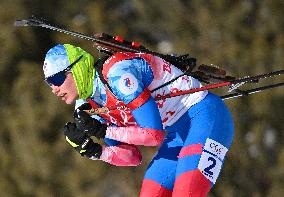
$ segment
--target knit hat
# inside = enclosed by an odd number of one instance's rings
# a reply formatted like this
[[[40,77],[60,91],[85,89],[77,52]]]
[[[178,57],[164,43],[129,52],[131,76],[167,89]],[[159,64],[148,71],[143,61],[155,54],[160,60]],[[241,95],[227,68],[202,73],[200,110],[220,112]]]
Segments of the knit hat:
[[[59,44],[49,50],[46,55],[43,67],[44,74],[46,78],[53,76],[60,72],[65,70],[71,64],[78,61],[74,66],[72,66],[71,70],[77,87],[79,98],[85,99],[92,95],[93,89],[93,82],[95,73],[94,62],[94,57],[79,47],[74,46],[69,44],[65,44],[63,45]],[[79,57],[80,59],[78,62]]]

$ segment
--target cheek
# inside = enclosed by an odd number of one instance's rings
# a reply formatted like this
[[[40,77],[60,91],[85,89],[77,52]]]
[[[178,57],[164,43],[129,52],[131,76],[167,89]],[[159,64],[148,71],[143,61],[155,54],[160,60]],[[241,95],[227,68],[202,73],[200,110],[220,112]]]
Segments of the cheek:
[[[75,80],[70,80],[70,79],[66,81],[67,82],[63,84],[62,89],[64,89],[67,94],[66,103],[73,103],[77,98],[78,100],[78,93],[76,85],[74,81]]]
[[[72,96],[77,98],[78,97],[78,93],[77,88],[75,83],[71,83],[70,86],[70,93]]]
[[[71,104],[73,103],[79,98],[78,93],[76,87],[72,88],[71,87],[67,93],[67,96],[65,101],[67,104]]]

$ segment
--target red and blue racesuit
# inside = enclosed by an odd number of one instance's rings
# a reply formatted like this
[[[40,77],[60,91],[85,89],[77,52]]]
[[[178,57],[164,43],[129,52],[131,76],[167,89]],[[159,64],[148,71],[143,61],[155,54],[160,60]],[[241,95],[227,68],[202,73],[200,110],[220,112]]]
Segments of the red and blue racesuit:
[[[114,165],[125,166],[138,165],[141,161],[141,154],[135,145],[155,146],[162,145],[150,163],[144,178],[140,196],[205,196],[216,181],[222,167],[226,153],[231,146],[233,135],[233,123],[229,112],[220,98],[206,91],[156,101],[153,99],[178,90],[184,90],[201,87],[200,81],[188,76],[182,76],[170,84],[155,91],[151,91],[183,73],[180,70],[162,59],[149,54],[118,53],[110,57],[105,63],[102,74],[107,81],[111,90],[105,87],[97,75],[95,79],[93,95],[87,101],[95,108],[103,106],[111,107],[115,105],[119,108],[97,117],[103,122],[107,122],[111,125],[107,128],[105,141],[107,145],[103,149],[100,159]]]

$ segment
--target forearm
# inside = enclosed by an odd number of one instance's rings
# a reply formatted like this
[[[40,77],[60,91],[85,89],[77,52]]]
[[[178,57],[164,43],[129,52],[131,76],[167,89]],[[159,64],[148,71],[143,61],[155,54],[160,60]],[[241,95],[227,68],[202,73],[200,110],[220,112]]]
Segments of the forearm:
[[[103,146],[102,153],[99,159],[110,164],[117,166],[136,166],[140,164],[142,159],[141,153],[140,152],[136,146],[127,144],[120,144],[122,145],[114,146]],[[94,158],[93,158],[89,158],[91,159],[98,160]]]
[[[106,131],[106,137],[112,139],[130,144],[140,145],[149,146],[159,146],[162,142],[164,138],[165,133],[162,131],[148,128],[144,128],[133,126],[130,126],[126,127],[108,127]]]

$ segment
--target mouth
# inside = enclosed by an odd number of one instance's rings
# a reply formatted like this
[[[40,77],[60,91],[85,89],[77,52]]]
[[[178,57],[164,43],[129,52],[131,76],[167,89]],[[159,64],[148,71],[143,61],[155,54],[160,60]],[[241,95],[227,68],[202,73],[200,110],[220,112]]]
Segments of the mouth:
[[[64,93],[59,95],[58,95],[61,99],[62,97],[62,101],[64,98],[67,94],[68,93]]]

